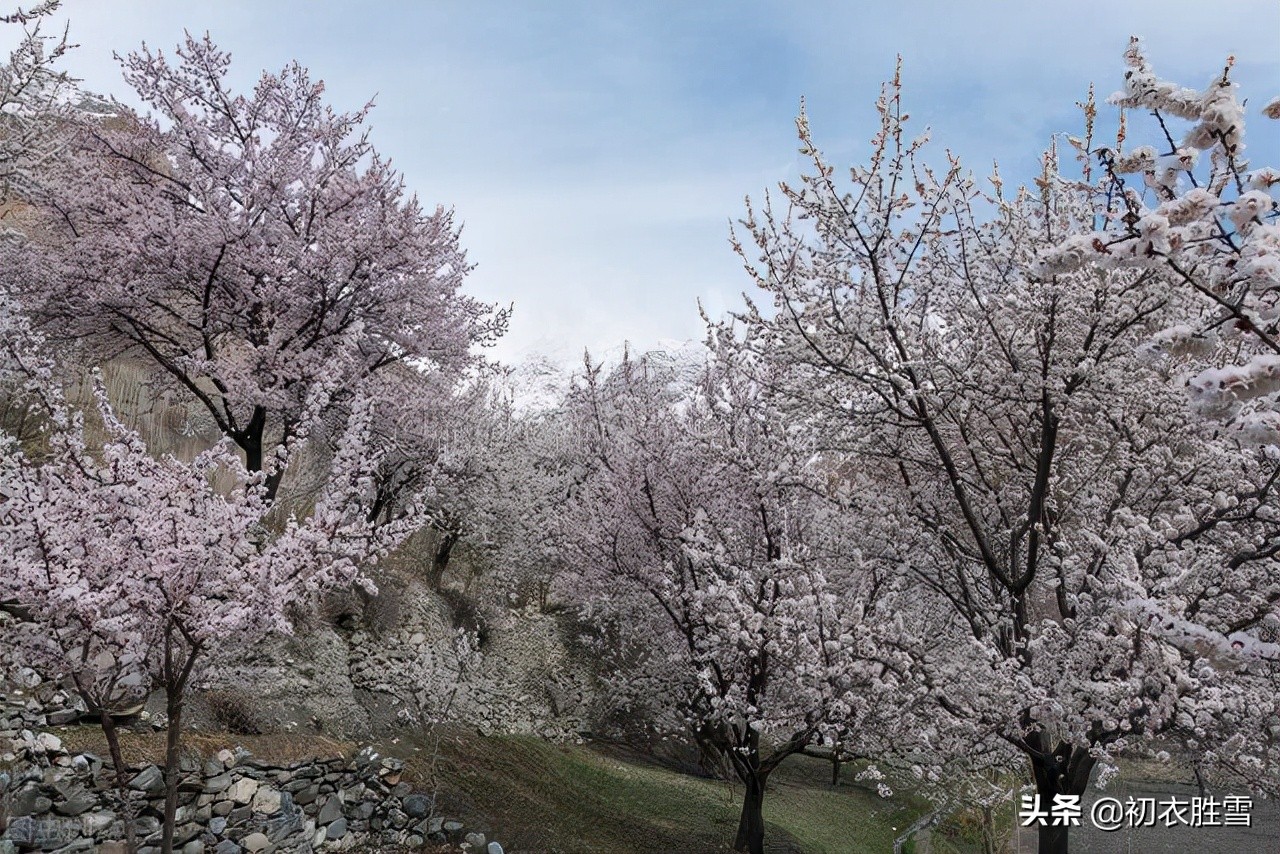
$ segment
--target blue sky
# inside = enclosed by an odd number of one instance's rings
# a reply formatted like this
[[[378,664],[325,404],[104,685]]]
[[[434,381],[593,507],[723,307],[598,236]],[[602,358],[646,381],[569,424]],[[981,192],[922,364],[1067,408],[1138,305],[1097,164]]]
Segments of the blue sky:
[[[1258,107],[1280,92],[1280,2],[1273,0],[1054,2],[906,0],[902,2],[605,2],[459,0],[365,4],[342,2],[176,2],[172,0],[64,0],[73,40],[81,44],[66,66],[91,89],[129,99],[111,54],[147,45],[168,50],[181,40],[184,28],[211,36],[233,55],[233,79],[246,88],[265,70],[297,59],[325,82],[334,107],[352,109],[376,94],[372,140],[396,164],[425,203],[454,206],[474,270],[468,288],[479,297],[516,305],[510,334],[496,352],[505,359],[540,350],[570,361],[584,346],[600,352],[628,340],[638,347],[702,336],[697,299],[715,314],[737,306],[749,282],[728,245],[728,223],[742,214],[744,200],[799,174],[793,119],[803,94],[818,144],[838,166],[866,159],[880,81],[892,74],[896,54],[903,54],[906,105],[918,126],[930,125],[936,145],[949,147],[981,174],[997,159],[1007,182],[1028,180],[1052,132],[1079,129],[1074,103],[1094,81],[1102,97],[1120,87],[1122,53],[1130,34],[1141,34],[1159,73],[1198,89],[1235,53],[1241,91]],[[1280,126],[1255,117],[1248,140],[1255,165],[1280,161]]]

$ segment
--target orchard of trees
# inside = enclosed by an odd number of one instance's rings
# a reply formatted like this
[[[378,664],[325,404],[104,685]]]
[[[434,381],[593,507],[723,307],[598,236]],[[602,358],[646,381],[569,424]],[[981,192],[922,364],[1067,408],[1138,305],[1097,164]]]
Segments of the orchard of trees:
[[[1201,91],[1160,79],[1135,39],[1112,108],[1125,111],[1128,139],[1096,140],[1099,106],[1085,101],[1081,134],[1047,150],[1033,185],[1011,190],[994,174],[985,181],[908,129],[898,74],[877,101],[878,132],[863,166],[830,165],[801,112],[797,125],[805,175],[748,206],[731,239],[757,294],[735,315],[708,320],[707,347],[696,361],[630,353],[611,367],[588,359],[553,406],[520,409],[483,348],[503,333],[508,312],[466,295],[467,262],[450,210],[424,208],[366,135],[368,108],[340,114],[296,63],[241,94],[227,84],[229,57],[208,38],[190,38],[171,55],[144,49],[121,60],[127,81],[149,113],[88,101],[57,68],[67,38],[46,32],[51,2],[2,20],[25,35],[0,75],[0,178],[5,216],[0,248],[0,604],[16,621],[5,637],[43,677],[66,683],[101,722],[125,787],[112,712],[162,691],[168,719],[164,852],[172,852],[184,704],[212,649],[247,649],[268,634],[292,632],[331,589],[373,589],[370,568],[421,529],[434,543],[423,574],[439,589],[456,547],[485,555],[499,584],[545,608],[571,608],[596,631],[602,687],[620,710],[696,747],[742,786],[735,849],[763,854],[770,774],[791,756],[821,748],[872,762],[864,775],[945,799],[1012,798],[1021,772],[1045,805],[1085,794],[1116,761],[1173,753],[1235,785],[1280,794],[1280,171],[1247,161],[1245,123],[1280,118],[1280,99],[1246,111],[1226,68]],[[221,439],[193,457],[152,449],[112,402],[99,372],[122,359],[145,366],[159,388],[203,414]],[[1068,826],[1039,827],[1041,854],[1068,851]]]

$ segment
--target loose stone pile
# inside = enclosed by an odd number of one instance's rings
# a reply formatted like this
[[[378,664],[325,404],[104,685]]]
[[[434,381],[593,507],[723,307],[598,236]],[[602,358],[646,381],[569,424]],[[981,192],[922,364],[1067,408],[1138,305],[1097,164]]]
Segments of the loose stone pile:
[[[501,854],[503,848],[478,833],[466,833],[462,822],[435,815],[433,799],[403,780],[404,763],[365,747],[350,761],[339,759],[278,765],[258,761],[244,749],[224,750],[206,762],[184,759],[179,787],[175,850],[188,854],[238,854],[242,852],[303,852],[416,848],[429,842],[454,842],[467,851]],[[122,804],[115,790],[115,775],[109,764],[91,753],[68,753],[57,736],[44,730],[55,717],[66,723],[66,714],[46,715],[36,702],[0,696],[0,854],[30,851],[124,853],[124,814],[132,811],[140,854],[158,853],[164,796],[163,770],[153,764],[128,770],[128,800]]]

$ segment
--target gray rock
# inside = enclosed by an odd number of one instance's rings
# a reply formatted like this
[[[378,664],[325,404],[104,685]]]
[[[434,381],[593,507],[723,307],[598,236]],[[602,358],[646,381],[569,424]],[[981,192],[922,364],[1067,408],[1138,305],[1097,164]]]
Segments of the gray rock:
[[[202,829],[200,826],[193,823],[185,823],[175,827],[175,845],[180,846],[200,836]]]
[[[310,784],[295,793],[294,800],[296,804],[305,805],[313,803],[317,798],[319,794],[319,789],[315,784]]]
[[[224,791],[231,786],[233,780],[230,774],[226,773],[216,774],[205,779],[203,789],[204,793],[216,794]]]
[[[221,835],[225,832],[228,823],[226,818],[222,816],[216,816],[209,820],[208,827],[209,831],[216,835]]]
[[[12,816],[19,817],[44,814],[52,808],[52,800],[42,795],[39,789],[32,787],[19,790],[13,795],[7,808],[7,813]]]
[[[203,841],[196,839],[188,842],[181,848],[181,854],[204,854],[205,847]]]
[[[62,750],[61,739],[51,733],[41,732],[36,737],[36,742],[37,746],[47,752],[57,753]]]
[[[65,800],[54,805],[54,811],[60,815],[71,816],[78,816],[98,806],[98,801],[95,795],[80,787],[75,787],[64,791]]]
[[[202,793],[204,785],[204,778],[197,774],[188,774],[179,781],[178,787],[178,791],[184,793]]]
[[[9,841],[11,845],[15,844],[27,847],[39,847],[39,824],[33,819],[28,816],[20,816],[8,822],[4,835],[5,840]]]
[[[496,841],[488,842],[486,854],[504,854],[502,846]]]
[[[131,780],[128,784],[130,788],[150,794],[158,794],[164,791],[165,787],[162,770],[155,765],[148,765]]]
[[[291,796],[287,793],[280,793],[278,816],[267,821],[264,829],[271,841],[278,844],[287,838],[303,829],[305,818],[303,811],[294,804]]]
[[[102,759],[91,753],[84,753],[72,757],[71,762],[71,767],[76,774],[87,776],[95,776],[101,772],[104,763]]]
[[[95,850],[94,840],[81,838],[65,846],[56,849],[54,854],[78,854],[78,852],[91,852]]]
[[[486,847],[487,841],[485,834],[477,832],[471,832],[465,835],[465,842],[472,847],[472,850],[478,851]]]
[[[342,816],[342,810],[343,804],[339,795],[335,794],[329,797],[322,807],[317,818],[318,824],[329,824]]]
[[[109,828],[116,819],[115,813],[111,812],[93,811],[82,815],[80,819],[82,832],[88,836],[95,836]]]
[[[347,834],[347,823],[345,819],[339,818],[328,825],[326,832],[327,839],[332,840],[336,840],[341,838]]]
[[[237,781],[228,788],[226,795],[238,804],[249,804],[252,800],[259,787],[258,781],[248,777],[244,777]]]
[[[432,807],[432,801],[428,796],[421,794],[411,794],[404,798],[402,803],[404,811],[412,818],[425,818],[430,814]]]
[[[258,789],[253,798],[251,804],[253,812],[265,815],[274,815],[280,811],[282,793],[277,790],[264,786]]]
[[[89,848],[73,848],[69,850],[92,850],[92,840],[81,840],[79,822],[65,819],[60,820],[43,817],[39,818],[24,816],[11,820],[3,835],[20,850],[25,850],[35,848],[47,851],[57,850],[70,845],[89,843]]]
[[[254,832],[245,837],[242,841],[243,847],[249,852],[257,852],[265,850],[270,844],[268,837],[264,834],[260,832]]]
[[[238,844],[230,840],[222,840],[214,850],[214,854],[239,854],[242,850]]]

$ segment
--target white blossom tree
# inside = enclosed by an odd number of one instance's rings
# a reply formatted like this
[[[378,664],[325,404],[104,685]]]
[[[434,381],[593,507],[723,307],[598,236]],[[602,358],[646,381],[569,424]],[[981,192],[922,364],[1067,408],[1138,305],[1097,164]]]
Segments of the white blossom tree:
[[[744,225],[755,246],[736,245],[771,309],[753,306],[720,332],[721,347],[788,369],[775,389],[829,453],[841,455],[855,474],[849,523],[862,531],[862,553],[916,585],[919,600],[950,612],[949,624],[932,624],[950,642],[918,653],[916,663],[939,711],[926,739],[941,762],[960,754],[998,764],[1024,755],[1043,803],[1084,794],[1096,763],[1161,738],[1201,753],[1217,738],[1263,744],[1280,711],[1267,687],[1274,649],[1254,634],[1232,635],[1246,654],[1226,660],[1177,631],[1168,615],[1196,614],[1226,633],[1240,611],[1219,612],[1219,592],[1232,591],[1257,605],[1276,594],[1276,457],[1185,418],[1181,394],[1143,360],[1139,347],[1185,307],[1150,268],[1045,268],[1042,251],[1092,227],[1090,199],[1060,178],[1052,150],[1036,189],[1006,197],[997,174],[988,195],[951,158],[936,173],[922,161],[927,139],[906,136],[897,76],[878,102],[880,128],[868,166],[851,169],[846,184],[815,148],[805,114],[798,121],[802,150],[813,162],[801,185],[781,187],[787,210],[749,208]],[[1066,825],[1040,827],[1041,852],[1067,851]]]
[[[1246,155],[1245,133],[1249,111],[1231,77],[1234,56],[1202,91],[1187,88],[1157,76],[1139,39],[1133,37],[1125,54],[1124,86],[1108,100],[1120,109],[1120,128],[1114,146],[1093,146],[1094,105],[1086,104],[1086,133],[1070,139],[1084,167],[1073,187],[1092,198],[1095,230],[1066,237],[1042,253],[1042,270],[1141,269],[1158,276],[1181,306],[1142,347],[1149,361],[1172,382],[1186,387],[1192,411],[1275,458],[1280,422],[1280,173],[1273,166],[1251,164]],[[1234,583],[1199,592],[1184,610],[1149,609],[1153,628],[1176,643],[1246,667],[1257,657],[1280,658],[1280,592],[1274,560],[1280,549],[1274,524],[1280,505],[1271,486],[1242,495],[1217,495],[1214,512],[1179,542],[1196,542],[1213,536],[1234,538],[1226,549]],[[1275,731],[1260,741],[1237,735],[1212,749],[1204,759],[1262,789],[1276,790],[1274,768],[1280,754]],[[1257,111],[1264,121],[1280,119],[1280,98],[1273,98]],[[1125,145],[1138,131],[1146,138],[1126,152]],[[1101,166],[1095,181],[1091,162],[1095,157]]]
[[[884,601],[891,588],[863,569],[856,553],[839,537],[810,485],[806,448],[760,400],[758,387],[715,367],[692,389],[647,362],[628,359],[607,376],[589,368],[584,389],[572,405],[579,441],[594,461],[563,520],[573,592],[613,642],[621,702],[650,717],[663,732],[684,732],[725,759],[745,788],[735,848],[759,854],[764,850],[763,802],[768,778],[781,762],[839,726],[871,747],[910,702],[896,641],[903,630]]]
[[[1070,139],[1086,164],[1079,190],[1093,194],[1096,229],[1062,236],[1060,244],[1044,252],[1043,265],[1047,271],[1094,267],[1154,271],[1189,297],[1184,315],[1151,337],[1151,354],[1179,364],[1195,410],[1222,421],[1250,441],[1275,442],[1280,435],[1280,181],[1280,171],[1270,166],[1253,167],[1245,156],[1246,109],[1231,78],[1232,57],[1203,90],[1191,90],[1156,76],[1138,39],[1133,38],[1125,55],[1124,88],[1109,99],[1121,110],[1121,132],[1113,148],[1092,145],[1093,107],[1089,104],[1085,137]],[[1264,119],[1280,119],[1280,97],[1274,98],[1259,111]],[[1150,141],[1124,150],[1137,125]],[[1088,159],[1096,157],[1102,165],[1094,184]],[[1148,113],[1149,121],[1129,120],[1124,111]],[[1187,128],[1175,136],[1179,122]]]
[[[488,589],[513,604],[522,602],[543,611],[565,602],[565,591],[560,589],[565,562],[559,535],[564,508],[589,470],[566,409],[570,381],[568,373],[545,359],[533,358],[494,377],[491,394],[489,427],[484,434],[486,461],[483,487],[474,500],[472,544],[481,550],[494,575]]]

